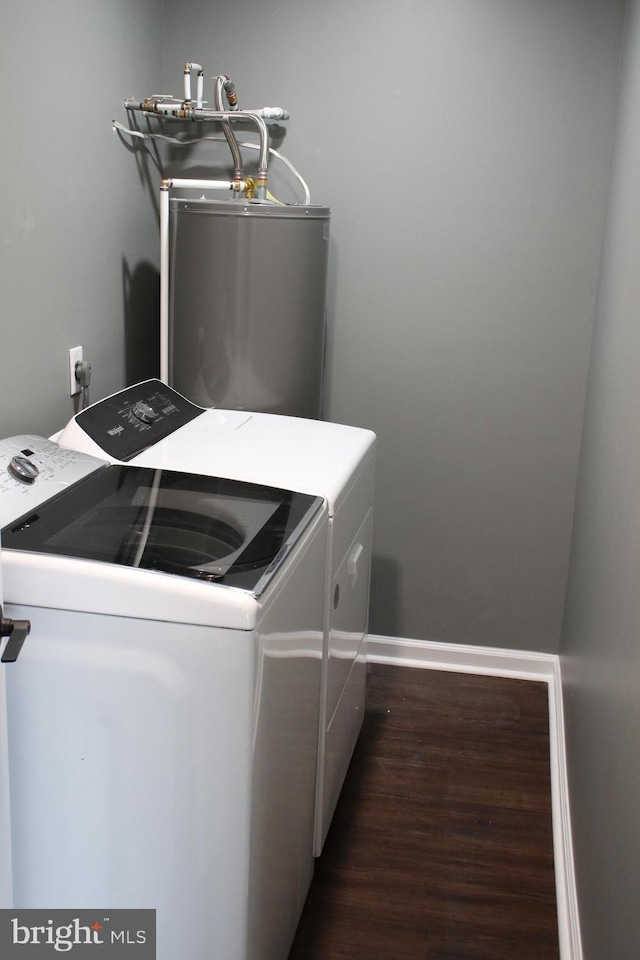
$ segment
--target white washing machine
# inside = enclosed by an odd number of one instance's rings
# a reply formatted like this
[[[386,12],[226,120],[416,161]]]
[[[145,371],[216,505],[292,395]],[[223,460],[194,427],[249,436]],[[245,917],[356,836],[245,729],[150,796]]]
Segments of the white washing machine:
[[[89,908],[145,907],[157,909],[158,960],[285,960],[312,875],[318,729],[323,655],[329,515],[325,501],[313,495],[199,471],[109,463],[40,438],[26,436],[0,441],[0,514],[5,617],[31,622],[31,631],[14,663],[6,664],[14,907]]]
[[[321,851],[362,722],[364,707],[376,437],[371,431],[326,422],[273,415],[199,408],[158,380],[150,380],[128,388],[78,414],[55,439],[63,446],[119,461],[268,484],[322,497],[329,515],[329,538],[326,562],[325,627],[314,850],[317,856]]]

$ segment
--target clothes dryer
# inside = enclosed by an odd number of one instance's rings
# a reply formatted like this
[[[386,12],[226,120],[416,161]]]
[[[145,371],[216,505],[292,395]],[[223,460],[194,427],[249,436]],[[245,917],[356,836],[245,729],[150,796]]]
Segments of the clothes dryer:
[[[313,872],[312,845],[323,641],[328,512],[322,498],[243,480],[141,466],[112,464],[31,435],[0,441],[0,514],[5,616],[31,621],[31,632],[14,664],[6,665],[14,907],[89,908],[152,908],[157,910],[158,959],[285,960]]]
[[[326,562],[325,633],[314,850],[317,856],[321,851],[363,719],[366,671],[366,635],[368,623],[376,437],[371,431],[334,423],[268,414],[198,407],[158,380],[152,379],[126,389],[76,415],[57,438],[62,446],[125,462],[269,484],[324,498],[329,518],[329,536]]]

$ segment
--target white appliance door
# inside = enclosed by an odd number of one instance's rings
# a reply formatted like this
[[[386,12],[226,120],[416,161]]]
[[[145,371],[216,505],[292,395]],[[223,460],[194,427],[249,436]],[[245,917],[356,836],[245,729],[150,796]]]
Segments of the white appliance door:
[[[9,807],[9,775],[7,729],[7,713],[5,671],[8,665],[0,664],[0,671],[0,908],[12,907],[10,814]],[[2,570],[0,562],[0,608],[3,602],[2,581]],[[5,641],[1,638],[0,643],[4,649]]]
[[[12,888],[11,821],[10,822],[9,768],[7,718],[6,669],[13,669],[13,662],[18,656],[20,648],[30,629],[29,621],[14,621],[3,616],[2,566],[0,562],[0,908],[13,907]],[[0,560],[1,562],[1,542],[0,544]]]

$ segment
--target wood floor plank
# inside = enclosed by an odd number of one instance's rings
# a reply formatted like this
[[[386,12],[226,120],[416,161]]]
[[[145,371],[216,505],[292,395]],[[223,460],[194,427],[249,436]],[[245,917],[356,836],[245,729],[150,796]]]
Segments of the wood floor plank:
[[[547,687],[542,683],[373,664],[369,674],[364,726],[288,960],[549,960],[559,959],[552,840]]]

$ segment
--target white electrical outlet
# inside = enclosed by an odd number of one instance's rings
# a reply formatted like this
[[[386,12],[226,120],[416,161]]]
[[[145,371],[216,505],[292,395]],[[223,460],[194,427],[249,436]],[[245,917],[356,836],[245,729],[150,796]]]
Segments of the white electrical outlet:
[[[70,396],[73,396],[81,392],[81,386],[76,378],[75,373],[76,363],[83,360],[83,346],[78,346],[69,349],[69,386]]]

